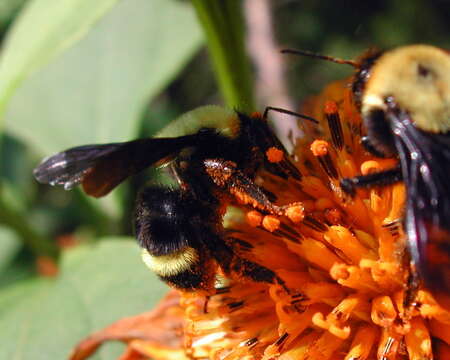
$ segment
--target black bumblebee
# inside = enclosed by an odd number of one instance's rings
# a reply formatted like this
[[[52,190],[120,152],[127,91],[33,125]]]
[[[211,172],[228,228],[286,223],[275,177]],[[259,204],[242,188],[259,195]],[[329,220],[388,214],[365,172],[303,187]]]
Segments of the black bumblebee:
[[[399,165],[393,169],[371,174],[341,180],[342,189],[353,196],[357,188],[388,185],[400,181],[404,181],[407,191],[407,201],[404,219],[404,227],[407,237],[414,273],[418,271],[427,285],[438,294],[444,294],[444,301],[449,304],[450,292],[450,53],[436,47],[425,45],[410,45],[387,51],[370,51],[358,61],[341,60],[300,51],[286,51],[352,65],[357,69],[352,85],[355,103],[359,107],[367,133],[362,142],[368,151],[378,157],[399,156]]]
[[[287,152],[271,130],[266,120],[267,110],[276,110],[293,115],[302,116],[282,109],[268,108],[263,116],[256,114],[250,116],[216,106],[206,106],[189,112],[173,123],[154,138],[140,139],[128,142],[75,147],[45,159],[33,172],[38,182],[64,186],[66,190],[80,184],[88,195],[96,197],[104,196],[124,180],[150,166],[167,165],[175,181],[175,187],[148,186],[141,191],[137,198],[135,218],[136,237],[143,250],[142,254],[144,262],[166,282],[179,289],[212,291],[215,279],[215,269],[218,263],[224,273],[249,278],[254,281],[285,284],[274,272],[256,263],[237,256],[228,240],[222,222],[227,205],[238,199],[266,214],[284,215],[287,208],[275,205],[273,196],[254,183],[256,172],[261,167],[281,178],[291,177],[300,180],[301,174],[289,160]],[[270,163],[264,154],[272,146],[284,151],[284,160],[277,163]]]

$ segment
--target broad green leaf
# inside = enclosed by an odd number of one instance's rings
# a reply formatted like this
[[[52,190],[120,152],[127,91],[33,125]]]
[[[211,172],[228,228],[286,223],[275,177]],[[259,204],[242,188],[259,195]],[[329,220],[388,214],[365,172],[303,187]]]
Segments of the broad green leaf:
[[[60,277],[53,281],[37,280],[31,281],[0,291],[0,338],[0,359],[31,359],[36,360],[65,359],[75,344],[90,333],[122,318],[150,310],[167,290],[167,287],[150,272],[141,261],[138,247],[134,241],[121,241],[111,239],[102,241],[96,246],[83,246],[67,252],[62,261]],[[112,359],[110,352],[105,350],[92,359]]]
[[[26,82],[13,99],[7,115],[7,129],[47,154],[80,144],[129,140],[136,136],[138,122],[145,106],[153,96],[157,95],[177,73],[199,47],[202,41],[202,36],[193,10],[188,3],[172,0],[125,0],[113,8],[85,38]]]
[[[0,120],[2,117],[7,103],[14,91],[27,76],[46,63],[54,56],[83,36],[89,29],[117,0],[57,0],[33,0],[28,2],[9,33],[0,58]]]

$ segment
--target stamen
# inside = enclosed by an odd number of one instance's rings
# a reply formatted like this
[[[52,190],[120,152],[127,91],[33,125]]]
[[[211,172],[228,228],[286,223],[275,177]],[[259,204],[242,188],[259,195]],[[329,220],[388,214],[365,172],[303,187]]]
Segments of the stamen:
[[[288,232],[299,239],[301,239],[303,236],[293,228],[290,226],[284,223],[281,223],[280,225],[280,229],[284,230]]]
[[[328,124],[333,144],[336,149],[340,151],[343,147],[344,143],[344,138],[343,131],[339,114],[337,104],[333,101],[328,101],[325,103],[325,107],[324,111]]]
[[[391,360],[396,359],[396,355],[400,344],[400,340],[398,335],[391,333],[393,332],[389,329],[384,328],[382,334],[379,344],[378,349],[377,359],[382,360]]]
[[[252,211],[247,212],[246,217],[247,222],[250,226],[255,227],[257,227],[261,225],[263,220],[263,215],[259,212],[255,210],[250,210]]]
[[[375,326],[365,325],[361,325],[358,329],[351,344],[350,349],[344,360],[363,360],[367,359],[370,354],[372,348],[379,331]]]
[[[282,159],[279,163],[282,168],[291,176],[296,180],[299,181],[301,181],[302,177],[303,177],[301,172],[300,171],[290,160],[285,158],[286,159]]]
[[[310,216],[306,216],[304,219],[303,224],[319,232],[323,232],[327,231],[327,226],[316,219]]]
[[[378,161],[372,160],[368,160],[370,161],[365,161],[365,162],[361,164],[361,171],[362,175],[367,175],[373,173],[380,172],[383,168],[379,163]]]
[[[405,188],[403,184],[394,184],[392,187],[392,192],[391,209],[388,215],[384,221],[387,222],[397,221],[403,217],[403,213],[406,199]]]
[[[422,319],[418,317],[416,317],[411,320],[411,331],[408,332],[405,337],[405,340],[408,353],[411,359],[421,359],[425,360],[429,359],[433,359],[430,335]]]
[[[322,140],[315,140],[311,145],[311,150],[314,156],[316,156],[321,166],[328,176],[333,179],[338,179],[338,173],[336,168],[334,165],[328,150],[329,148],[329,142]]]
[[[311,344],[308,348],[309,359],[327,359],[331,358],[332,354],[339,348],[344,340],[335,336],[329,332],[326,332],[321,335],[319,339]]]
[[[284,156],[284,152],[281,150],[275,147],[270,147],[266,152],[266,156],[269,162],[274,163],[278,163],[282,161]]]
[[[303,204],[301,203],[295,203],[297,204],[293,204],[290,206],[285,210],[285,214],[293,223],[297,223],[301,222],[304,218],[305,214],[305,209]]]
[[[324,212],[325,218],[329,224],[330,225],[337,225],[342,224],[343,220],[341,211],[336,208],[332,208],[330,209],[326,209]]]
[[[358,290],[360,290],[366,293],[375,293],[379,290],[379,286],[374,282],[369,272],[365,271],[360,268],[356,266],[349,266],[338,262],[332,265],[330,272],[331,277],[336,280],[339,284]]]
[[[299,243],[301,238],[294,236],[293,236],[286,232],[279,229],[273,232],[274,235],[284,238],[291,241],[295,243]]]
[[[280,221],[277,217],[270,215],[265,215],[262,221],[262,226],[267,230],[270,232],[273,232],[278,229],[280,225]]]
[[[332,196],[332,194],[329,190],[318,177],[312,176],[304,176],[301,183],[302,187],[302,190],[307,194],[315,198],[330,197]]]
[[[230,286],[226,286],[224,287],[216,288],[216,295],[220,295],[222,294],[229,293],[231,289],[231,287]]]
[[[371,317],[373,322],[378,325],[386,328],[392,326],[394,322],[397,317],[397,312],[394,307],[392,300],[389,296],[378,296],[372,300],[372,308]]]
[[[323,270],[330,271],[334,264],[339,263],[340,259],[329,249],[322,243],[312,238],[305,237],[299,244],[289,244],[290,249],[301,256],[306,260],[316,265]]]
[[[447,311],[438,304],[431,295],[431,294],[423,290],[419,290],[417,297],[417,302],[421,304],[420,308],[420,312],[423,317],[428,318],[433,318],[441,322],[446,324],[450,324],[450,312]],[[450,341],[450,335],[448,335],[449,339]]]
[[[243,307],[245,302],[242,300],[240,301],[238,301],[227,304],[228,308],[229,306],[230,311],[236,311],[238,309]]]
[[[398,237],[400,233],[401,229],[401,223],[400,219],[398,219],[381,225],[382,227],[387,229],[393,237]]]
[[[362,259],[359,264],[360,267],[370,272],[374,281],[380,286],[387,291],[393,291],[399,288],[403,287],[404,283],[403,278],[401,275],[403,271],[402,270],[398,263],[392,262],[375,261],[367,259]]]
[[[326,209],[332,208],[336,206],[330,198],[324,197],[326,198],[320,198],[315,201],[315,209],[319,211],[323,211]]]
[[[258,342],[258,338],[255,337],[250,339],[245,342],[245,346],[246,346],[250,348],[254,347]]]
[[[362,258],[365,258],[375,260],[377,257],[375,253],[369,252],[353,234],[346,228],[342,226],[331,226],[325,234],[324,239],[332,245],[342,251],[346,256],[350,258],[353,264],[359,264]]]
[[[310,148],[314,156],[319,157],[324,156],[328,154],[328,149],[329,145],[327,141],[323,140],[316,140],[311,144]]]
[[[356,307],[366,308],[368,305],[368,301],[364,296],[358,295],[350,295],[345,299],[341,301],[325,319],[322,313],[316,313],[312,320],[315,325],[329,331],[336,336],[342,339],[346,339],[350,334],[350,326],[344,326],[353,312]]]
[[[288,338],[289,334],[288,333],[284,333],[284,334],[280,336],[274,344],[276,346],[279,348],[283,347],[282,346]]]

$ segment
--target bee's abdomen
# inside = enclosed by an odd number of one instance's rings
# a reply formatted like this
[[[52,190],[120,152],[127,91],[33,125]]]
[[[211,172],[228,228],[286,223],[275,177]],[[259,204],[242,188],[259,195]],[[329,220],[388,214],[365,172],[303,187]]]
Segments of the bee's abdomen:
[[[144,263],[164,281],[170,285],[179,289],[189,290],[202,289],[207,290],[213,288],[216,264],[205,244],[214,236],[214,219],[215,209],[205,208],[205,205],[195,198],[189,190],[153,186],[145,188],[139,195],[136,206],[135,225],[136,237],[142,249],[142,256]]]
[[[199,254],[199,251],[191,247],[186,247],[176,252],[166,255],[162,255],[158,256],[150,254],[145,248],[142,252],[142,258],[147,267],[153,271],[165,282],[174,287],[185,290],[210,289],[214,281],[213,272],[213,265],[206,254]]]

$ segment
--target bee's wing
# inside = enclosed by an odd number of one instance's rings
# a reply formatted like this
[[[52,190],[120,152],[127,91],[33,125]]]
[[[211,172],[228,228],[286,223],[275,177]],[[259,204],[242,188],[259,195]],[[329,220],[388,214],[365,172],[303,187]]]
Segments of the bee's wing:
[[[390,114],[390,121],[393,128],[396,147],[399,153],[403,177],[407,193],[407,204],[405,218],[405,228],[413,261],[417,264],[425,277],[426,282],[431,288],[449,291],[450,287],[450,134],[435,134],[423,131],[415,127],[406,113]]]
[[[63,185],[66,191],[81,183],[84,191],[89,195],[96,197],[104,196],[128,177],[135,174],[152,165],[163,162],[179,153],[183,148],[195,145],[196,135],[191,135],[174,138],[158,138],[140,139],[128,142],[97,145],[88,145],[72,148],[45,159],[34,171],[34,176],[39,182],[54,185]]]

